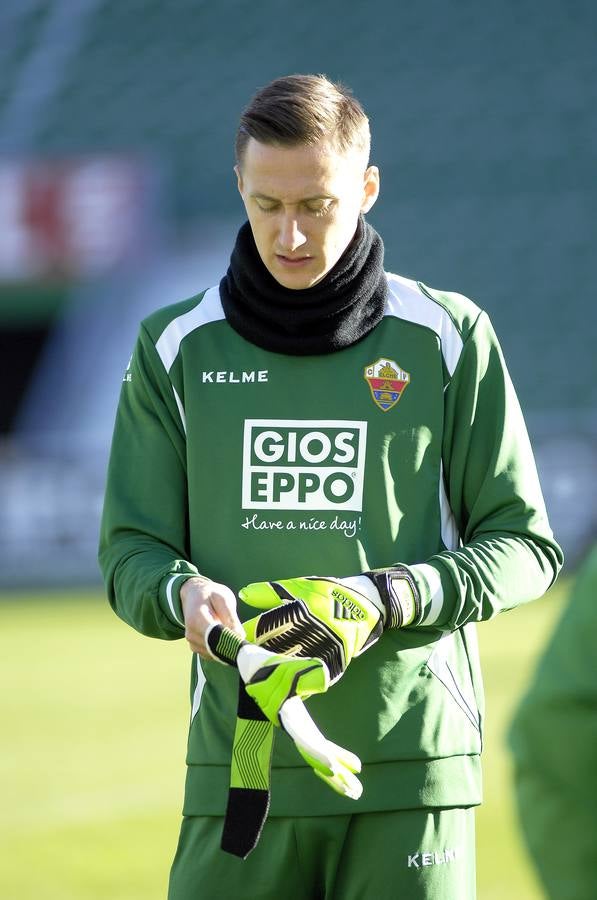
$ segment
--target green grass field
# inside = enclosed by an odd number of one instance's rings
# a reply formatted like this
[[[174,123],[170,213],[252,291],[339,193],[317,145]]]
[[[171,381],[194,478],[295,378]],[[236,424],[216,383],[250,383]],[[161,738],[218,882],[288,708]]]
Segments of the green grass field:
[[[0,898],[12,900],[165,900],[168,868],[175,849],[183,787],[189,655],[184,642],[166,643],[143,638],[117,620],[99,593],[56,593],[36,596],[0,595],[0,676],[1,682],[0,809]],[[509,718],[564,600],[567,586],[564,580],[544,599],[479,626],[487,699],[484,766],[486,799],[477,819],[479,900],[501,900],[508,895],[521,900],[540,900],[541,895],[520,843],[513,810],[508,758],[503,741]]]

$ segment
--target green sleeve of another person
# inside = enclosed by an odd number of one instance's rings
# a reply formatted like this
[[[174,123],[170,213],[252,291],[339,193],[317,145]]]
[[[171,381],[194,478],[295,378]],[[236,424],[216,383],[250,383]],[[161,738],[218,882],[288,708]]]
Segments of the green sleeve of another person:
[[[560,900],[588,900],[595,897],[597,878],[597,668],[595,652],[597,644],[597,547],[595,547],[579,572],[569,602],[541,660],[532,683],[515,716],[510,735],[518,810],[527,844],[548,896]]]

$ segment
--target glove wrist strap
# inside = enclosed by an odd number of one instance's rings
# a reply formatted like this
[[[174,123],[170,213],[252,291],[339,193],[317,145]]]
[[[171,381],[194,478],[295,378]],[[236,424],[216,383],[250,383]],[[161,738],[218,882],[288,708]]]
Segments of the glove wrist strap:
[[[256,846],[267,817],[270,802],[271,764],[274,736],[274,727],[247,692],[242,678],[239,678],[238,709],[232,751],[230,784],[220,848],[226,852],[244,859]],[[251,645],[230,629],[216,623],[206,631],[205,642],[210,653],[215,660],[237,668],[240,650]]]
[[[398,565],[389,569],[381,571],[372,571],[365,573],[373,582],[378,589],[386,610],[386,617],[385,628],[399,628],[420,623],[422,611],[422,604],[419,589],[412,574],[408,568],[402,565]]]
[[[232,752],[230,785],[221,841],[221,849],[244,860],[257,844],[268,814],[270,802],[271,776],[271,762],[274,738],[274,727],[247,693],[240,677],[237,717]]]
[[[219,624],[216,624],[209,627],[205,634],[205,642],[208,650],[214,659],[226,664],[233,666],[237,666],[237,658],[240,650],[247,642],[230,629]]]

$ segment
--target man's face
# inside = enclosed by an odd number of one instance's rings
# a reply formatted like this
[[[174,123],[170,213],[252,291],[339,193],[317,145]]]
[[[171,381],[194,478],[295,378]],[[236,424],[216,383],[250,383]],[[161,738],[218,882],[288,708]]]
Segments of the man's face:
[[[264,264],[274,278],[284,287],[299,290],[314,286],[332,269],[354,236],[360,212],[366,213],[373,205],[379,192],[379,174],[376,167],[366,168],[364,154],[356,150],[340,153],[326,140],[312,146],[283,147],[263,144],[251,138],[246,147],[242,163],[236,170],[239,190],[243,199],[258,251]]]

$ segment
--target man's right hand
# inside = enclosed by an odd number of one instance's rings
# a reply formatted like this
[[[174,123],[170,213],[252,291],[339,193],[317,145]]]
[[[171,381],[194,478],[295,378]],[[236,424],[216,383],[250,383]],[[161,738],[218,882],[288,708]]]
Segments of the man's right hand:
[[[236,610],[236,598],[232,590],[225,585],[210,580],[202,576],[194,576],[181,585],[180,596],[185,623],[185,636],[191,650],[206,659],[213,659],[205,644],[205,633],[209,626],[219,623],[229,628],[243,639],[245,634]]]

